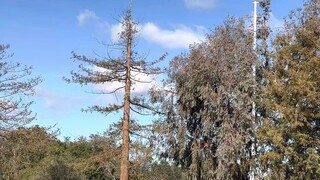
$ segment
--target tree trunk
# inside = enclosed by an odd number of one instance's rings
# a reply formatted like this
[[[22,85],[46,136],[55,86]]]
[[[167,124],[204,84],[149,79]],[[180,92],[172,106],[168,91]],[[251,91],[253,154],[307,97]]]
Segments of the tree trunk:
[[[129,27],[126,31],[127,35],[126,49],[127,53],[126,58],[126,69],[127,67],[126,74],[125,90],[124,103],[124,107],[123,126],[122,149],[121,161],[120,174],[120,180],[128,180],[129,178],[129,135],[130,123],[129,125],[130,117],[130,97],[131,81],[130,77],[131,65],[131,44],[132,42],[131,21]]]

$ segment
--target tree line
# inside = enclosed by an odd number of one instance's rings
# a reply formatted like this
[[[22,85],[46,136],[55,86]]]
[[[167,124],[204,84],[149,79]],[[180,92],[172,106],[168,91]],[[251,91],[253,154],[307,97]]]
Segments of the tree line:
[[[71,141],[67,138],[63,141],[57,139],[57,132],[37,126],[29,128],[24,126],[36,117],[30,110],[31,102],[25,102],[26,97],[34,94],[34,87],[42,81],[39,77],[29,78],[31,68],[12,63],[8,60],[11,56],[6,53],[8,45],[0,45],[0,162],[0,179],[174,179],[245,179],[320,179],[320,173],[320,54],[320,2],[316,0],[307,0],[302,7],[291,12],[287,17],[280,32],[273,32],[268,25],[271,11],[270,0],[261,0],[259,3],[260,11],[255,39],[247,17],[239,18],[231,17],[208,33],[204,41],[190,46],[189,51],[173,58],[170,62],[168,68],[158,68],[157,63],[166,59],[166,53],[157,60],[149,61],[134,50],[139,31],[139,27],[132,17],[132,5],[124,14],[118,42],[113,45],[120,50],[120,55],[114,57],[108,53],[107,57],[98,59],[72,53],[72,59],[79,64],[79,69],[71,72],[71,77],[63,78],[69,83],[77,83],[81,85],[120,82],[122,86],[110,92],[99,91],[98,94],[108,94],[124,91],[123,103],[106,106],[95,105],[85,110],[99,112],[107,115],[111,112],[123,111],[123,118],[109,127],[105,133]],[[131,90],[135,83],[149,83],[136,78],[135,73],[150,75],[165,74],[166,78],[161,85],[154,86],[145,97],[134,95]],[[131,113],[150,116],[153,123],[141,126],[139,119],[132,119]]]

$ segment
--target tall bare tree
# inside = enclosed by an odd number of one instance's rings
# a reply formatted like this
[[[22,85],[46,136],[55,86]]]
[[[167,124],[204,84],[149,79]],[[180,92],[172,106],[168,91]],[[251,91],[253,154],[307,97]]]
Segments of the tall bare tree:
[[[100,60],[95,58],[89,58],[85,56],[80,56],[74,53],[72,59],[83,63],[79,66],[80,70],[79,72],[71,71],[72,79],[65,78],[67,82],[78,83],[82,85],[89,84],[102,84],[108,82],[119,82],[124,85],[115,89],[111,92],[97,92],[100,94],[106,94],[115,93],[121,90],[124,90],[124,98],[122,103],[118,104],[112,104],[106,107],[96,105],[89,107],[88,111],[97,111],[106,114],[123,109],[122,128],[122,142],[121,165],[120,179],[125,180],[129,179],[129,158],[130,136],[131,131],[130,126],[130,111],[143,115],[147,113],[151,113],[154,109],[146,103],[145,99],[137,96],[133,96],[131,91],[133,83],[150,83],[143,80],[140,80],[135,77],[136,74],[152,75],[161,73],[160,68],[153,67],[156,63],[164,59],[165,55],[160,58],[159,60],[151,62],[147,62],[145,57],[139,57],[137,52],[134,51],[135,41],[138,31],[138,24],[132,19],[132,8],[128,9],[122,18],[122,30],[119,34],[119,41],[114,45],[118,48],[122,49],[122,56],[114,59],[110,54],[105,58]],[[92,68],[97,67],[99,68]]]
[[[35,116],[30,109],[30,105],[34,102],[25,100],[29,96],[34,95],[35,91],[34,90],[35,86],[39,84],[41,80],[40,77],[28,78],[31,74],[32,67],[27,66],[23,66],[22,64],[9,61],[13,54],[8,54],[7,52],[10,47],[9,45],[0,45],[0,133],[4,130],[12,129],[26,124],[30,122],[35,119]]]

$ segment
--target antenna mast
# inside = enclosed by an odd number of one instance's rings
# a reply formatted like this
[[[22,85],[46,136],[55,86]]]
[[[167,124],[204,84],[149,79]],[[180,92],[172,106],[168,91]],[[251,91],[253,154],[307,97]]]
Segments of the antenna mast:
[[[257,36],[256,38],[257,34],[257,8],[258,0],[253,0],[254,7],[253,18],[253,50],[256,50]]]
[[[254,9],[253,16],[253,50],[256,51],[257,41],[257,8],[258,0],[253,0]],[[254,86],[252,109],[253,125],[254,131],[255,129],[255,121],[256,113],[255,94],[255,88]],[[255,163],[250,167],[249,179],[251,180],[255,180]],[[252,137],[251,154],[253,158],[254,162],[255,162],[255,157],[256,153],[255,152],[254,137]],[[252,71],[254,83],[255,83],[256,79],[256,67],[255,62],[252,66]]]

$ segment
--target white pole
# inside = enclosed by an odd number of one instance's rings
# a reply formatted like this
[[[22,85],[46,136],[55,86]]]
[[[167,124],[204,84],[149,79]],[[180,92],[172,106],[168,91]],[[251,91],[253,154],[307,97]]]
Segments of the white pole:
[[[253,22],[253,31],[254,35],[253,40],[253,49],[256,50],[256,45],[257,41],[256,43],[257,39],[256,37],[257,31],[257,8],[258,0],[253,0],[254,7]]]
[[[253,48],[254,52],[256,50],[257,42],[257,8],[258,0],[253,0],[254,7],[253,18]],[[253,128],[255,128],[255,123],[256,109],[256,105],[254,101],[252,103],[252,110],[253,124]],[[254,165],[250,167],[250,172],[249,179],[251,180],[255,180],[255,164],[252,164]],[[255,82],[256,80],[256,65],[254,64],[253,63],[252,68],[253,78]],[[255,152],[254,143],[252,142],[251,150],[251,154],[254,159],[255,157]],[[254,89],[253,96],[254,98],[255,96],[255,91]]]
[[[254,52],[256,50],[257,42],[257,8],[258,0],[253,0],[254,6],[253,24],[253,48]],[[254,63],[252,66],[252,71],[254,80],[255,82],[256,74],[256,66]],[[253,108],[252,106],[252,116],[255,117],[256,113],[256,106],[254,101],[252,104]],[[254,97],[255,95],[255,89],[254,91]]]

